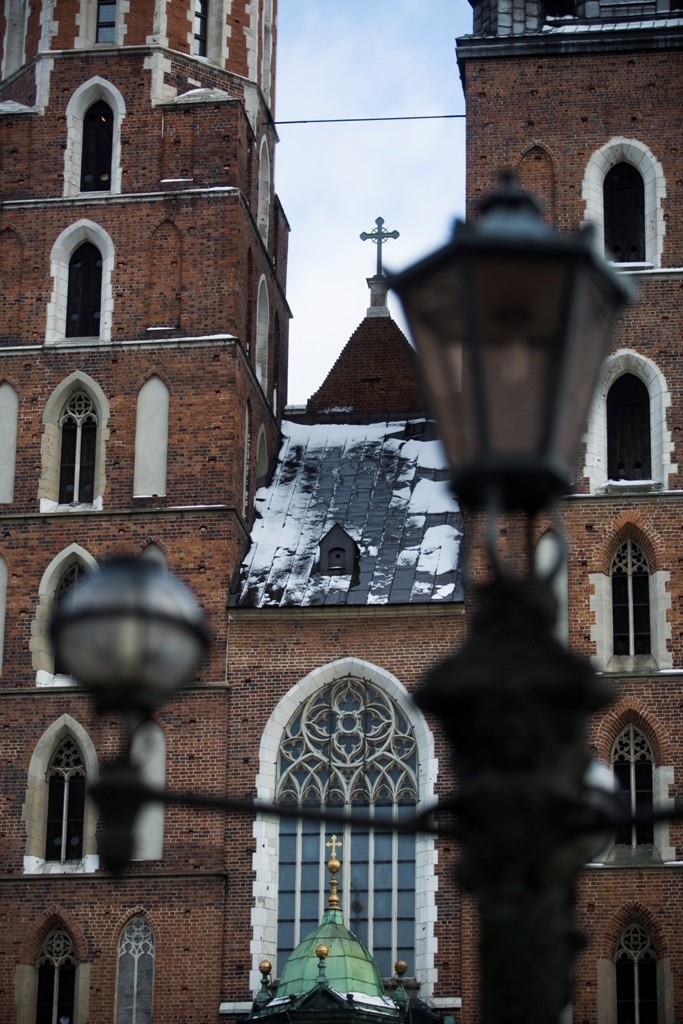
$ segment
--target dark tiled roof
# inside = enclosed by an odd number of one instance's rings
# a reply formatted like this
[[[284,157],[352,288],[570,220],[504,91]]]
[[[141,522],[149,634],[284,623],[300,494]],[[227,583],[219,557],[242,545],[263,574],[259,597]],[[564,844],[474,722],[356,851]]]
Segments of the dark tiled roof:
[[[462,516],[448,486],[443,449],[438,441],[423,439],[425,422],[386,422],[360,425],[283,423],[283,441],[277,468],[270,486],[258,491],[251,546],[242,565],[235,603],[246,607],[389,604],[462,601],[463,596],[459,566]],[[338,523],[357,544],[358,557],[352,572],[340,574],[320,572],[318,543]]]

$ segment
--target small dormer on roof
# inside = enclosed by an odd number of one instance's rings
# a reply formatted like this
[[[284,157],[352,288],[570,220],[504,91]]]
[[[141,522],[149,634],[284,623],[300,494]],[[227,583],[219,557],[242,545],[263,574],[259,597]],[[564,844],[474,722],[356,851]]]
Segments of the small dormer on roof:
[[[359,554],[358,546],[351,536],[337,522],[319,542],[320,555],[319,560],[319,572],[326,574],[353,574],[357,571]]]

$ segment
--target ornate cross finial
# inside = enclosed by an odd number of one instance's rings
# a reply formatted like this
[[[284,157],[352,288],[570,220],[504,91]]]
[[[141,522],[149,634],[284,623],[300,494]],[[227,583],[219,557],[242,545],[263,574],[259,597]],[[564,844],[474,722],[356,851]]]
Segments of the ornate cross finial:
[[[331,876],[330,881],[330,889],[327,908],[339,908],[339,898],[337,890],[338,886],[338,882],[336,876],[341,867],[341,863],[337,857],[337,848],[341,848],[342,844],[337,838],[336,834],[324,845],[331,850],[331,856],[326,865]]]
[[[384,221],[383,217],[377,217],[375,223],[377,228],[369,233],[364,231],[360,235],[360,240],[372,240],[377,246],[377,265],[376,274],[379,276],[383,275],[382,256],[382,246],[387,239],[397,239],[400,233],[396,230],[392,231],[387,231],[383,229]]]
[[[336,859],[337,852],[337,848],[341,848],[342,844],[337,838],[336,834],[334,834],[329,842],[326,843],[326,848],[329,848],[331,851],[332,858]]]

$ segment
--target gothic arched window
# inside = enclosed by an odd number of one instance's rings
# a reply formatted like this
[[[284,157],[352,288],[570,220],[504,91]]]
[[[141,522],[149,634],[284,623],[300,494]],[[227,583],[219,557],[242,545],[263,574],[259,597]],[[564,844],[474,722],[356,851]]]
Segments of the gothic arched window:
[[[614,957],[616,977],[617,1024],[658,1024],[657,1004],[657,955],[647,931],[639,924],[633,922],[621,935]]]
[[[644,734],[631,723],[620,734],[614,742],[612,750],[612,762],[615,780],[619,787],[622,807],[626,813],[648,815],[653,809],[653,790],[654,756],[650,745]],[[624,826],[615,833],[615,843],[632,847],[654,843],[654,831],[652,822],[645,823]]]
[[[61,436],[59,494],[58,499],[60,504],[79,502],[88,503],[93,502],[95,469],[97,448],[97,414],[93,401],[85,391],[79,389],[71,394],[64,406],[59,423]]]
[[[83,851],[86,770],[83,755],[74,739],[67,735],[57,746],[49,762],[46,778],[48,787],[45,860],[63,862],[81,859]]]
[[[613,654],[626,656],[649,655],[651,651],[650,600],[649,596],[650,572],[645,553],[629,538],[618,549],[613,558],[610,571],[612,591]]]
[[[123,930],[119,941],[116,996],[116,1024],[151,1024],[152,1020],[155,945],[153,932],[149,924],[143,916],[137,915],[128,922]]]
[[[36,963],[38,977],[35,1024],[74,1024],[76,961],[73,943],[64,927],[56,927],[46,936]]]
[[[86,569],[80,562],[74,561],[66,570],[61,577],[55,590],[54,595],[54,602],[56,604],[71,591],[76,584],[86,575]],[[68,675],[69,673],[67,669],[63,664],[59,657],[55,654],[53,671],[55,675]]]
[[[348,676],[337,680],[311,696],[289,721],[282,738],[278,758],[277,801],[298,806],[367,810],[371,819],[394,821],[413,814],[418,797],[417,745],[411,725],[392,699],[369,681]],[[397,957],[413,962],[415,941],[415,837],[346,826],[342,838],[340,886],[345,923],[369,947],[382,974],[389,977]],[[282,818],[280,826],[278,960],[281,964],[297,943],[318,924],[324,906],[325,888],[325,826],[321,823]]]
[[[67,306],[65,337],[100,337],[100,321],[102,298],[102,257],[98,248],[92,242],[84,242],[75,250],[69,262],[68,275]]]
[[[607,437],[608,479],[613,480],[651,480],[650,401],[647,387],[637,376],[627,373],[617,378],[608,391],[606,404],[607,414]]]
[[[639,171],[630,163],[622,161],[613,165],[604,177],[603,189],[605,246],[608,253],[616,262],[645,262],[645,191],[643,178]]]
[[[101,191],[111,190],[111,182],[114,114],[112,108],[101,98],[91,105],[86,112],[83,119],[83,130],[81,164],[81,179],[80,188],[82,192]]]

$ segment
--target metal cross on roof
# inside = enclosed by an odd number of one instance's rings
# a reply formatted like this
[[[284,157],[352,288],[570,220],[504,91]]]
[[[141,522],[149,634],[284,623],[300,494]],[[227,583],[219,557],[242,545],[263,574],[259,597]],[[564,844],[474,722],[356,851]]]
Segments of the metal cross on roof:
[[[376,274],[379,276],[383,274],[382,259],[382,246],[387,239],[398,239],[399,233],[397,230],[387,231],[383,229],[384,221],[383,217],[377,217],[375,223],[377,228],[369,233],[364,231],[360,235],[360,240],[372,240],[377,246],[377,265]]]

